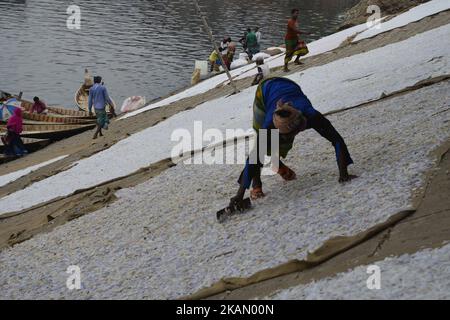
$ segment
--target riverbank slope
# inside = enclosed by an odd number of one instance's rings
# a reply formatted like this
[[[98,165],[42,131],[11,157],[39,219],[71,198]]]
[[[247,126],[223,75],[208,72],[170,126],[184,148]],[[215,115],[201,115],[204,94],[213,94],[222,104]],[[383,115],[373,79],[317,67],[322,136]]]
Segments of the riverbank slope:
[[[235,181],[243,165],[191,165],[171,162],[169,151],[175,143],[169,138],[174,129],[181,128],[191,131],[194,121],[203,121],[205,128],[251,128],[251,108],[255,87],[250,87],[251,78],[243,78],[237,82],[240,93],[232,95],[230,86],[221,86],[195,94],[170,103],[115,122],[105,138],[92,144],[89,133],[68,140],[68,144],[54,144],[52,157],[70,155],[0,188],[0,237],[3,246],[15,245],[0,252],[0,285],[3,298],[178,298],[201,292],[203,298],[220,292],[214,290],[204,294],[203,288],[217,288],[216,283],[234,284],[230,277],[246,278],[261,271],[275,268],[293,259],[300,261],[335,237],[353,237],[387,221],[400,212],[414,213],[424,190],[428,175],[440,161],[439,149],[450,139],[449,104],[449,12],[446,10],[354,43],[354,35],[332,50],[304,59],[305,65],[293,68],[288,77],[299,83],[318,109],[324,112],[344,136],[356,161],[352,170],[360,178],[342,186],[338,184],[333,152],[328,143],[313,132],[307,132],[299,138],[287,161],[298,174],[299,180],[288,184],[275,177],[264,177],[264,186],[268,197],[254,203],[254,208],[247,214],[235,217],[225,224],[218,224],[213,213],[228,202],[236,188]],[[79,265],[83,274],[83,290],[73,292],[66,290],[66,270],[69,265]],[[46,158],[43,152],[12,164],[20,167]],[[284,75],[275,65],[273,75]],[[113,155],[124,158],[113,161]]]

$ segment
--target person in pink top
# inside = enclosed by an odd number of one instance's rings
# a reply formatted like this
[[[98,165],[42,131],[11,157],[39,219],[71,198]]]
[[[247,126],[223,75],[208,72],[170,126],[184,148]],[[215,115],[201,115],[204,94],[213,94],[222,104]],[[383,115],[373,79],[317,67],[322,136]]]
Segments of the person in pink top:
[[[12,116],[8,119],[7,126],[7,133],[5,137],[2,137],[2,140],[5,146],[5,154],[10,155],[16,155],[21,156],[26,154],[29,152],[26,150],[20,135],[23,130],[22,108],[16,108]]]
[[[13,115],[9,118],[7,124],[7,128],[8,132],[11,132],[16,134],[19,135],[21,134],[23,130],[23,126],[22,109],[17,107],[14,111]]]
[[[34,103],[31,108],[30,113],[38,112],[37,113],[39,114],[48,112],[47,111],[47,107],[45,103],[38,98],[40,97],[34,97],[33,99]]]

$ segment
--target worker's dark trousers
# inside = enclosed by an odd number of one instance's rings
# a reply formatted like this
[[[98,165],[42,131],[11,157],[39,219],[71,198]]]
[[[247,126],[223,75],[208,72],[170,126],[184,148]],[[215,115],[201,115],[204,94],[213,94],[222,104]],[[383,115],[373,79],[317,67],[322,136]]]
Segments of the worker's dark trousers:
[[[9,142],[5,146],[5,154],[10,155],[22,155],[27,151],[23,142],[19,134],[16,133],[8,130],[7,134]]]
[[[338,166],[342,165],[346,167],[354,162],[353,161],[349,153],[348,149],[344,140],[328,119],[319,112],[315,115],[307,119],[307,125],[306,129],[314,129],[323,137],[332,143],[335,149]],[[247,159],[246,166],[242,172],[238,180],[239,185],[244,180],[244,187],[248,189],[254,176],[258,175],[263,165],[259,158],[259,152],[257,158],[258,159],[256,164],[250,164],[249,161],[250,157]],[[257,141],[255,149],[251,152],[258,152],[257,149],[259,145],[259,141]],[[270,146],[270,135],[269,133],[268,146]]]
[[[341,136],[333,126],[329,120],[318,111],[316,115],[307,119],[307,129],[313,129],[319,133],[323,137],[332,143],[335,149],[336,153],[336,159],[339,165],[341,162],[343,166],[347,166],[353,163],[353,161],[349,153],[348,149],[344,140]]]

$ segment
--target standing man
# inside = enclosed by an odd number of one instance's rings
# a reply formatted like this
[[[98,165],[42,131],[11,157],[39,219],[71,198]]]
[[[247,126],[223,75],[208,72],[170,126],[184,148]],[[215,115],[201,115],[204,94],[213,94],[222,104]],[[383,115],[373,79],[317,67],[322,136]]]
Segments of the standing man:
[[[247,28],[246,32],[245,30],[243,37],[238,41],[242,44],[244,51],[245,52],[247,52],[247,36],[250,31],[251,33],[251,29],[249,28]]]
[[[332,144],[335,150],[337,164],[339,172],[339,182],[345,182],[357,177],[348,173],[347,167],[353,162],[344,140],[328,119],[315,109],[298,84],[286,78],[273,78],[265,79],[257,88],[253,109],[253,126],[257,134],[257,142],[248,159],[238,181],[240,186],[236,196],[231,199],[230,206],[242,207],[242,203],[245,192],[252,185],[252,189],[250,195],[253,200],[265,196],[262,190],[261,171],[265,157],[259,151],[260,129],[272,130],[277,128],[279,132],[279,150],[271,150],[271,132],[267,133],[267,146],[266,153],[277,160],[281,157],[285,158],[292,147],[295,137],[301,132],[308,129],[313,129]],[[295,172],[279,160],[277,172],[284,180],[289,181],[296,179]]]
[[[229,45],[231,42],[231,37],[225,37],[220,44],[219,48],[218,48],[220,53],[222,56],[226,56],[228,53]]]
[[[91,74],[90,74],[88,69],[86,67],[84,77],[84,88],[87,89],[88,89],[94,85],[93,80]]]
[[[260,52],[261,48],[261,38],[262,36],[260,30],[259,32],[259,27],[256,27],[255,29],[255,33],[257,40],[258,49]]]
[[[288,21],[287,28],[287,32],[285,37],[286,53],[285,59],[284,72],[289,72],[288,65],[292,58],[296,54],[296,50],[299,42],[299,34],[304,34],[298,28],[298,21],[299,9],[294,9],[290,12],[292,13],[291,17]],[[299,60],[301,55],[299,53],[295,61],[296,64],[301,64]]]
[[[251,29],[250,31],[247,35],[246,40],[247,48],[247,52],[250,59],[251,60],[253,56],[259,52],[257,38],[255,32],[254,33]]]
[[[90,88],[89,93],[89,99],[88,103],[89,115],[92,116],[92,106],[94,106],[95,112],[97,119],[97,127],[93,139],[96,139],[98,135],[103,136],[102,129],[108,129],[109,120],[108,115],[106,111],[106,106],[109,105],[110,107],[111,113],[115,116],[114,110],[115,106],[112,100],[109,96],[108,92],[106,88],[102,83],[102,78],[99,76],[94,76],[94,85]]]

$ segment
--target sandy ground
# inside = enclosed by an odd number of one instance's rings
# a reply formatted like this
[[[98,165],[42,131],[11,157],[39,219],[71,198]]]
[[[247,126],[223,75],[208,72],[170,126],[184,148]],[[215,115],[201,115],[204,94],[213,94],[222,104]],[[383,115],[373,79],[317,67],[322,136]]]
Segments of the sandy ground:
[[[434,250],[440,248],[450,241],[450,200],[447,195],[450,185],[450,151],[447,151],[444,155],[436,168],[431,171],[424,195],[417,199],[419,204],[415,212],[398,223],[387,228],[370,239],[316,266],[301,272],[295,272],[268,280],[233,291],[226,292],[210,297],[210,299],[247,299],[271,297],[298,299],[307,298],[321,299],[330,298],[350,299],[373,298],[417,299],[450,298],[449,279],[448,259],[449,249],[448,245],[441,250]],[[383,268],[391,273],[382,275],[389,285],[381,292],[374,292],[366,288],[367,273],[365,265],[377,264],[388,257],[395,257],[387,261],[392,261],[393,265],[388,262],[389,268]],[[338,290],[329,290],[322,285],[338,280],[342,287]],[[450,140],[439,149],[440,153],[450,148]],[[407,277],[412,280],[399,281],[398,277],[403,278]],[[394,268],[401,261],[403,269]],[[422,251],[416,259],[413,254]],[[358,274],[358,280],[351,276]],[[444,287],[445,291],[437,290]],[[350,284],[352,290],[347,290]],[[405,274],[406,270],[412,274]],[[313,282],[320,282],[319,286]],[[418,285],[422,289],[417,291]],[[400,259],[394,258],[403,255]],[[425,284],[421,279],[426,279]],[[391,295],[397,293],[396,297]]]
[[[4,298],[74,298],[78,299],[99,298],[176,298],[190,294],[224,277],[245,276],[295,258],[301,259],[332,236],[355,234],[383,221],[400,210],[411,206],[412,189],[422,187],[425,172],[431,168],[436,160],[429,154],[449,137],[450,127],[448,108],[450,83],[446,81],[361,108],[333,115],[329,118],[347,138],[351,152],[358,161],[352,171],[361,177],[346,186],[338,185],[333,150],[323,139],[312,131],[305,132],[286,161],[298,172],[299,180],[291,184],[281,183],[277,176],[264,179],[267,198],[257,203],[248,214],[234,218],[224,225],[218,224],[211,209],[225,204],[237,187],[229,182],[235,180],[242,166],[178,165],[135,187],[117,192],[118,200],[105,208],[71,222],[0,253],[0,282]],[[84,275],[83,290],[71,292],[65,288],[66,267],[73,264],[80,265]],[[366,121],[358,122],[363,116]]]

